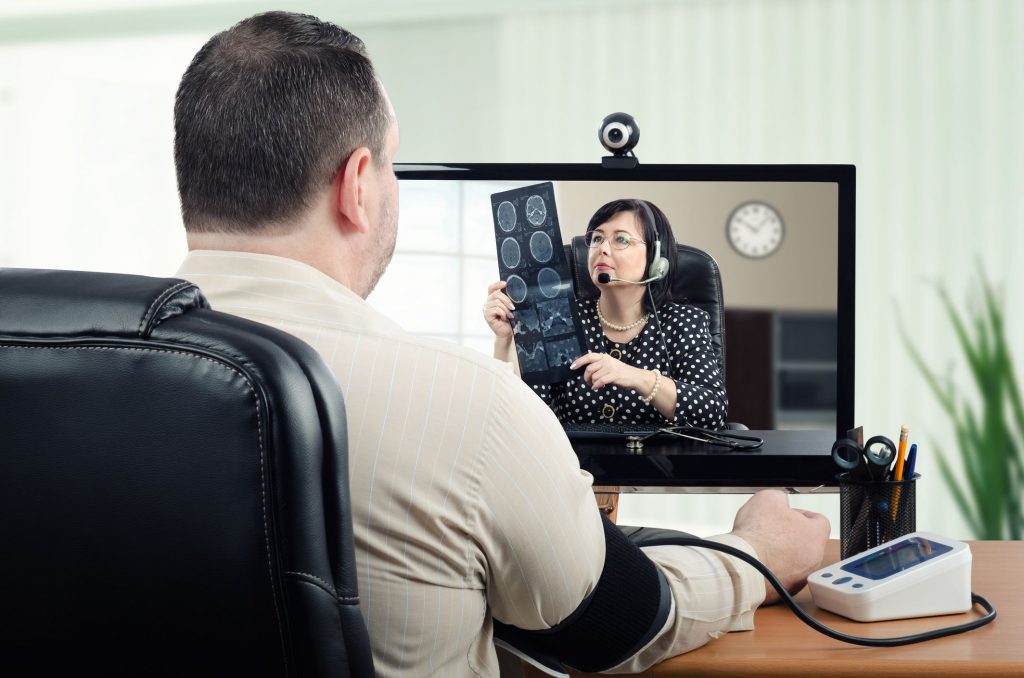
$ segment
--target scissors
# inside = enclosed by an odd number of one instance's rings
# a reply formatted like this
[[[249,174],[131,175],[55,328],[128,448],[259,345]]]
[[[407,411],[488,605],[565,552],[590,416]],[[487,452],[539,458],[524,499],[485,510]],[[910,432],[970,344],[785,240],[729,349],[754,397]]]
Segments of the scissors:
[[[850,438],[843,438],[836,441],[833,446],[831,451],[834,462],[842,469],[849,472],[852,478],[853,474],[863,463],[866,468],[867,479],[873,480],[884,480],[888,468],[896,456],[896,447],[892,440],[884,436],[879,435],[869,439],[863,447]],[[881,470],[881,476],[876,478],[875,469]]]

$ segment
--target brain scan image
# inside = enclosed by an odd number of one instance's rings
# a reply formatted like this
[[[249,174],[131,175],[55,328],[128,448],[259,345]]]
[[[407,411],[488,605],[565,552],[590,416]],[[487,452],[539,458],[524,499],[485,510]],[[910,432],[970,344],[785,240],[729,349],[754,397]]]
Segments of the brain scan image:
[[[532,195],[527,199],[526,206],[526,214],[528,222],[536,227],[543,225],[547,216],[547,208],[544,199],[538,195]]]
[[[545,337],[573,332],[573,325],[572,316],[568,299],[562,298],[546,302],[538,303],[537,308],[539,315],[540,327]]]
[[[525,306],[516,310],[513,319],[513,330],[516,335],[531,333],[537,333],[540,329],[540,320],[535,309],[529,306]]]
[[[512,231],[515,227],[517,222],[517,218],[514,206],[510,201],[504,201],[499,204],[497,208],[497,221],[499,226],[503,231],[508,232]]]
[[[505,281],[505,293],[516,306],[510,321],[523,380],[531,385],[563,382],[575,375],[567,366],[579,356],[579,346],[586,346],[580,327],[572,286],[572,276],[563,252],[557,205],[552,182],[537,184],[491,193],[490,202],[499,279]]]
[[[520,303],[526,298],[528,290],[526,283],[519,275],[511,275],[506,281],[507,285],[505,290],[514,303]]]
[[[575,336],[571,336],[565,339],[548,343],[548,361],[551,366],[567,366],[582,355]]]
[[[521,258],[520,246],[514,238],[509,237],[504,239],[501,245],[501,256],[503,264],[509,268],[514,268],[519,265]],[[531,250],[532,248],[532,240],[531,242]]]
[[[541,371],[547,369],[547,362],[543,342],[538,341],[528,348],[517,344],[517,353],[521,371]]]
[[[530,253],[534,260],[543,263],[551,259],[553,252],[553,248],[551,239],[544,231],[537,231],[531,235],[529,243]]]
[[[553,268],[545,267],[540,270],[537,276],[537,283],[541,294],[550,299],[557,297],[568,288],[568,284],[563,281],[559,275]]]

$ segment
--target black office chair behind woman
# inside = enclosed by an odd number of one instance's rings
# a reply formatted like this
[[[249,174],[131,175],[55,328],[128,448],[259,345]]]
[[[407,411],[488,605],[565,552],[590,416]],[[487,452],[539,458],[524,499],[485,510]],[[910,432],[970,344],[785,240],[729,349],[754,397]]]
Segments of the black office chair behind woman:
[[[210,310],[200,291],[187,281],[82,272],[0,269],[0,647],[0,675],[373,676],[368,637],[359,609],[349,507],[344,405],[334,377],[311,347],[280,331]]]

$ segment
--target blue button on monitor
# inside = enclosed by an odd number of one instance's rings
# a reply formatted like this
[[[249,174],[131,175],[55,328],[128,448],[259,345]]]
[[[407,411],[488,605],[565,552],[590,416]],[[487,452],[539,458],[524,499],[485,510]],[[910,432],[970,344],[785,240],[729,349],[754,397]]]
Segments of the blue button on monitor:
[[[835,585],[840,585],[845,583],[851,580],[853,578],[849,576],[845,576],[839,578],[832,582]]]

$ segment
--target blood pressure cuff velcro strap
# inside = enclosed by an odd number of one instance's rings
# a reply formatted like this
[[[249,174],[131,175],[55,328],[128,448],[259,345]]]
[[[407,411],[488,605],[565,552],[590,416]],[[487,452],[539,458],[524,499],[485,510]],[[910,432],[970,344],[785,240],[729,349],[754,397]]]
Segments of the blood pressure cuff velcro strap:
[[[528,631],[494,620],[496,640],[546,666],[553,668],[565,665],[584,672],[601,672],[622,663],[644,648],[665,625],[671,608],[671,594],[665,576],[646,555],[606,517],[602,515],[606,546],[605,560],[603,570],[595,588],[568,617],[555,626],[547,629]]]

